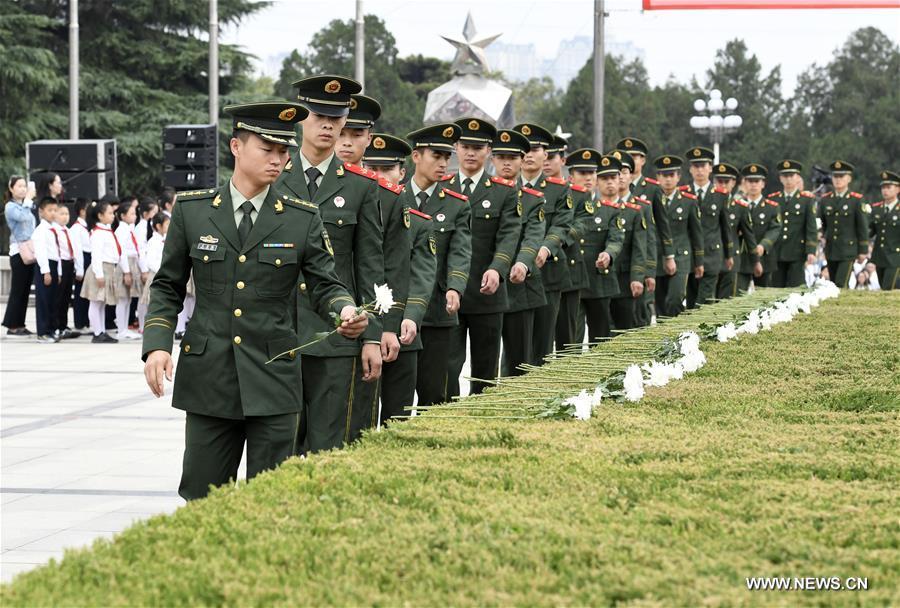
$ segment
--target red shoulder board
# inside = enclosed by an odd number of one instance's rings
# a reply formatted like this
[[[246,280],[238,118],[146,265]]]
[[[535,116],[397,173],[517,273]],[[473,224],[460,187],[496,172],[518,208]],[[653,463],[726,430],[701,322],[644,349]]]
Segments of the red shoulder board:
[[[690,190],[690,185],[685,184],[678,187],[679,190],[683,192],[686,192]]]
[[[659,184],[658,180],[649,177],[645,177],[644,180],[649,183],[654,185],[658,185]]]
[[[409,209],[409,213],[414,214],[425,219],[430,220],[432,219],[432,217],[416,209],[410,208]]]
[[[619,209],[620,205],[617,203],[605,200],[601,201],[602,205]]]
[[[396,194],[400,194],[404,190],[404,186],[392,182],[384,178],[379,178],[378,182],[380,186]]]
[[[734,199],[734,202],[739,205],[746,208],[748,208],[751,206],[746,201],[739,199]]]
[[[697,197],[689,192],[685,191],[682,191],[681,194],[686,198],[693,200],[697,200]]]
[[[800,192],[801,196],[803,196],[809,198],[814,198],[815,196],[812,192],[808,191],[802,191]]]
[[[440,181],[446,181],[452,179],[457,174],[453,173],[451,173],[445,175],[440,178]]]
[[[633,210],[640,211],[641,211],[642,207],[640,205],[628,202],[627,203],[626,201],[625,206]]]
[[[833,195],[833,192],[828,192],[823,195],[823,198],[830,197],[834,196]]]
[[[442,188],[442,192],[443,192],[456,198],[463,201],[468,201],[468,197],[462,194],[446,188]]]
[[[850,192],[850,196],[854,198],[861,199],[864,197],[859,193],[857,192]]]
[[[883,201],[879,201],[879,202],[874,203],[870,206],[875,207],[879,207],[883,206],[884,202]]]
[[[777,191],[766,195],[769,199],[770,198],[782,195],[782,193],[781,191]]]
[[[361,176],[371,179],[376,180],[378,175],[373,171],[364,168],[349,162],[345,162],[343,166],[346,170]]]
[[[580,192],[584,193],[589,191],[587,188],[573,184],[570,184],[571,189]]]
[[[652,202],[647,199],[643,196],[641,196],[634,199],[646,205],[652,205]]]
[[[766,205],[767,204],[774,207],[778,207],[779,205],[777,202],[767,199],[765,201]]]
[[[561,185],[567,185],[567,183],[564,179],[556,177],[546,177],[545,179],[549,182],[554,184]]]
[[[724,188],[715,187],[714,191],[721,194],[728,194],[728,190]]]
[[[503,185],[510,187],[515,187],[515,182],[511,180],[508,180],[498,176],[492,176],[490,179],[491,182]]]
[[[522,191],[536,197],[542,197],[544,196],[543,192],[538,190],[526,187],[522,187]]]

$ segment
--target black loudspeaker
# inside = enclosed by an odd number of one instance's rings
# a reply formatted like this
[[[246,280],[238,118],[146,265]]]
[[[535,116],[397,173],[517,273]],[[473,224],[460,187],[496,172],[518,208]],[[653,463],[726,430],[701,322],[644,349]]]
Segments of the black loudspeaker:
[[[163,180],[165,185],[180,190],[188,190],[217,187],[217,124],[208,125],[171,125],[163,128]]]
[[[63,196],[65,200],[72,200],[76,198],[87,198],[93,200],[98,200],[107,194],[117,195],[117,153],[116,140],[40,140],[26,143],[26,161],[29,175],[33,178],[40,173],[50,172],[59,174],[63,183]]]
[[[64,196],[67,201],[79,198],[85,198],[96,201],[108,194],[117,195],[117,174],[113,171],[106,171],[102,172],[59,172],[63,185]]]

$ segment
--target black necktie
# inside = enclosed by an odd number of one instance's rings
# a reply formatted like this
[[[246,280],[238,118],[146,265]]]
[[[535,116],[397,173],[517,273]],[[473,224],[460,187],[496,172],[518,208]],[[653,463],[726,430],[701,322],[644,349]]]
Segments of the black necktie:
[[[629,184],[629,192],[632,193],[633,193],[635,189],[635,185],[633,182]]]
[[[429,196],[427,192],[423,191],[421,191],[416,195],[419,200],[419,209],[422,209],[424,207],[427,200]]]
[[[316,180],[323,174],[315,167],[309,167],[305,172],[308,178],[308,188],[311,201],[313,199],[314,199],[317,192],[318,186]]]
[[[244,214],[238,226],[238,234],[241,247],[244,245],[250,233],[253,224],[251,214],[254,208],[250,201],[246,201],[239,207]]]
[[[705,193],[705,190],[701,188],[701,189],[698,190],[698,202],[701,203],[703,202]]]
[[[472,188],[473,180],[467,177],[463,182],[464,187],[462,193],[467,196],[470,196],[472,192]]]

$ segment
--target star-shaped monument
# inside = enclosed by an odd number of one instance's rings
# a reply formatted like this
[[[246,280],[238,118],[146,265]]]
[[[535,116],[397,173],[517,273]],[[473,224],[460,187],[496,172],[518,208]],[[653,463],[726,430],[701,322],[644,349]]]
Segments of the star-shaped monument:
[[[498,34],[476,39],[476,31],[471,13],[469,12],[464,26],[462,39],[449,36],[441,36],[458,50],[450,70],[455,74],[484,74],[487,70],[487,59],[484,49],[502,34]]]

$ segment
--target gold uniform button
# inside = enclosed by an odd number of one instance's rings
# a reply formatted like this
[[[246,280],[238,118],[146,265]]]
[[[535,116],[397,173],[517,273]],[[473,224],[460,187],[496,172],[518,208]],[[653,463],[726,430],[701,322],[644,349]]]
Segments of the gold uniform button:
[[[302,291],[306,291],[307,285],[306,287],[306,283],[301,283],[299,286],[299,290]]]
[[[553,259],[554,262],[558,262],[559,258],[556,256],[554,256]]]
[[[342,219],[338,219],[337,223],[339,226],[343,224],[343,220]]]
[[[277,258],[275,260],[275,264],[276,266],[280,266],[282,262],[281,259]]]
[[[585,240],[584,239],[580,239],[580,244],[584,244],[585,242]]]
[[[240,290],[244,289],[245,285],[246,284],[242,281],[238,281],[236,285],[237,289]]]
[[[234,314],[235,317],[240,317],[242,314],[242,310],[238,308],[239,309],[235,309],[233,314]]]
[[[183,350],[184,350],[185,353],[189,353],[191,349],[190,345],[185,345]]]
[[[239,256],[238,260],[241,264],[242,263],[246,262],[246,256],[242,254],[242,255]]]
[[[240,336],[235,336],[233,339],[234,344],[239,345],[240,345],[242,340]]]
[[[208,262],[209,260],[209,256],[204,254],[203,259],[204,262]]]

